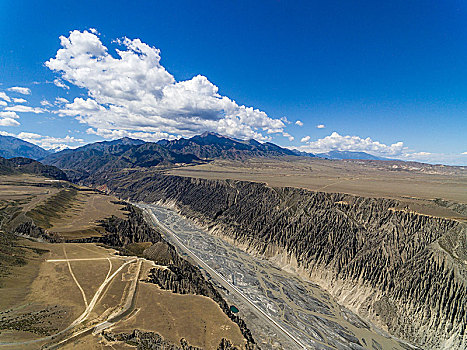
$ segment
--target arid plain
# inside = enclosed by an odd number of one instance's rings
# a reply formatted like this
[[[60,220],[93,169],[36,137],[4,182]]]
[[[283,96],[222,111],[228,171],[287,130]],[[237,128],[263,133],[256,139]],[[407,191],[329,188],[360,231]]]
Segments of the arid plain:
[[[0,222],[3,235],[1,243],[0,308],[0,349],[75,348],[125,349],[134,346],[135,330],[158,333],[164,344],[188,344],[205,349],[215,349],[225,338],[241,349],[247,344],[241,327],[233,321],[213,298],[186,291],[174,292],[168,283],[164,289],[148,277],[162,274],[173,261],[165,248],[157,250],[153,259],[147,259],[143,253],[151,250],[152,243],[136,229],[139,238],[132,243],[125,226],[106,227],[103,222],[128,222],[129,208],[117,198],[100,190],[35,175],[23,175],[0,176]],[[123,169],[114,176],[128,175],[128,184],[138,183],[138,177],[149,179],[149,184],[165,178],[163,174],[212,180],[234,180],[265,183],[267,187],[277,188],[292,187],[305,189],[313,192],[338,193],[345,194],[336,205],[347,205],[347,197],[387,198],[396,199],[399,204],[388,210],[418,213],[424,216],[447,218],[462,222],[467,221],[467,170],[462,167],[435,166],[416,163],[369,161],[336,161],[303,157],[291,159],[282,158],[252,158],[244,160],[219,159],[198,165],[153,168],[149,169]],[[352,328],[366,349],[373,341],[384,348],[400,347],[413,348],[408,344],[390,340],[375,333],[364,334]],[[102,245],[99,240],[114,229],[126,241],[119,251],[110,248],[115,242]],[[106,182],[101,179],[95,186],[109,192]],[[335,344],[326,341],[318,346],[340,348]],[[342,316],[336,317],[337,322],[349,323]],[[253,335],[261,339],[257,329],[252,327]],[[148,195],[142,187],[141,195],[151,201]],[[240,302],[227,298],[228,302],[242,306]],[[141,189],[137,186],[131,193],[138,194]],[[200,264],[184,255],[195,266]],[[7,233],[17,227],[15,235]],[[268,348],[269,344],[263,340],[262,345]],[[210,275],[203,272],[205,278],[210,279]],[[172,178],[173,184],[182,183]],[[122,194],[128,189],[121,186]],[[240,316],[248,314],[241,310]]]
[[[456,211],[455,203],[467,204],[467,168],[394,161],[340,160],[331,160],[304,157],[300,159],[283,157],[282,159],[250,159],[238,161],[232,160],[219,160],[206,164],[170,169],[167,173],[176,175],[209,179],[231,179],[244,181],[263,182],[272,187],[294,187],[331,193],[344,193],[366,197],[380,197],[397,199],[406,204],[409,210],[429,215],[467,220],[467,213]]]
[[[175,294],[161,289],[156,285],[143,282],[149,270],[155,267],[154,262],[134,256],[117,255],[115,250],[105,248],[94,243],[63,243],[70,239],[84,239],[101,235],[104,230],[98,222],[112,216],[125,219],[123,207],[116,198],[84,187],[75,186],[69,183],[32,175],[1,176],[0,210],[3,227],[20,223],[24,220],[32,217],[58,242],[49,243],[40,238],[2,236],[0,248],[1,257],[0,294],[0,349],[18,349],[59,348],[87,349],[91,348],[114,349],[131,347],[126,342],[108,341],[95,331],[96,326],[101,324],[100,331],[116,326],[119,332],[135,330],[156,331],[166,340],[178,344],[183,337],[191,345],[206,348],[214,348],[226,337],[239,347],[244,341],[238,326],[228,318],[214,301],[203,296]]]

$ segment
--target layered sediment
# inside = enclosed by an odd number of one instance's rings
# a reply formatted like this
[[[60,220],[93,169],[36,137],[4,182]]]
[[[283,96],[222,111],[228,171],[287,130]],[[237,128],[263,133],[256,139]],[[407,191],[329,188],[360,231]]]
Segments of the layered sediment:
[[[330,292],[340,303],[395,335],[426,348],[439,349],[462,349],[467,347],[466,325],[467,321],[467,228],[465,223],[411,212],[396,200],[380,198],[367,198],[344,194],[316,192],[294,188],[275,188],[259,183],[224,180],[209,180],[163,175],[155,173],[131,172],[108,174],[90,181],[97,185],[106,184],[110,190],[121,197],[136,201],[157,202],[174,205],[183,215],[195,220],[213,233],[221,235],[248,251],[268,257],[282,266],[308,277]]]

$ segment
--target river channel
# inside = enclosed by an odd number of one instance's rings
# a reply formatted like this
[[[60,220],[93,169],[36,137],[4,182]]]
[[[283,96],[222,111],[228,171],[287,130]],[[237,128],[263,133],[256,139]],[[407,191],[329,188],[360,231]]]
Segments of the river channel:
[[[269,261],[249,254],[219,237],[210,234],[191,221],[183,217],[173,210],[158,205],[138,204],[149,213],[155,223],[165,229],[166,239],[176,246],[182,256],[190,256],[214,285],[220,289],[228,303],[238,309],[238,314],[246,323],[259,346],[264,349],[414,349],[408,345],[386,334],[335,302],[331,296],[317,285],[298,277],[279,268]]]

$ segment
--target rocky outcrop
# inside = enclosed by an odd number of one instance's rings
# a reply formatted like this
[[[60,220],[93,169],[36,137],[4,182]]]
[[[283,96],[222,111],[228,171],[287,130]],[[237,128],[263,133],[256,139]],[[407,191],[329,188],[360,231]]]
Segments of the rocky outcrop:
[[[182,214],[195,220],[215,234],[220,234],[247,250],[271,258],[284,267],[306,275],[326,289],[341,303],[396,335],[427,348],[440,348],[461,349],[467,347],[466,325],[467,285],[467,229],[465,223],[418,214],[403,209],[403,205],[395,200],[316,192],[293,188],[274,188],[258,183],[196,179],[150,173],[113,173],[94,180],[94,184],[106,184],[108,188],[121,197],[139,201],[175,204]],[[173,279],[168,271],[166,276],[156,276],[172,289]]]
[[[47,240],[48,240],[48,237],[45,230],[35,225],[33,221],[31,220],[32,221],[27,221],[20,224],[15,228],[14,232],[16,235],[42,239]]]
[[[102,221],[99,224],[105,229],[106,233],[100,240],[100,242],[111,246],[122,247],[131,243],[140,242],[150,242],[155,243],[163,241],[161,234],[152,227],[147,224],[140,209],[134,207],[125,203],[127,205],[122,209],[128,212],[126,220],[113,216]]]
[[[35,160],[27,158],[19,157],[7,159],[0,157],[0,174],[3,175],[28,174],[32,174],[39,175],[47,177],[58,180],[67,180],[66,174],[61,170],[54,166],[49,165],[45,165]]]
[[[245,322],[231,311],[229,306],[211,282],[205,279],[200,270],[189,262],[178,255],[174,246],[164,240],[160,233],[146,222],[141,210],[129,204],[123,209],[128,212],[126,220],[114,216],[105,220],[101,221],[100,225],[105,229],[106,234],[96,237],[73,240],[67,242],[89,242],[105,244],[118,250],[123,254],[132,254],[128,247],[135,243],[152,242],[151,246],[143,251],[143,257],[153,260],[157,264],[168,265],[168,269],[152,269],[146,281],[157,284],[162,288],[181,294],[194,294],[206,296],[215,301],[229,318],[238,325],[247,342],[246,349],[256,349],[255,342]]]
[[[111,332],[104,332],[104,337],[109,341],[123,341],[130,345],[135,346],[139,350],[202,350],[201,348],[190,345],[185,338],[180,339],[180,345],[176,345],[165,340],[158,334],[154,332],[144,332],[137,329],[130,333],[124,333],[114,334]],[[239,350],[238,348],[232,345],[230,341],[223,338],[216,350]]]
[[[16,235],[34,239],[40,241],[44,241],[52,243],[58,243],[64,240],[57,234],[53,232],[50,232],[36,225],[32,220],[28,220],[23,222],[17,226],[12,232]]]
[[[180,341],[180,346],[169,342],[163,339],[163,337],[158,334],[154,332],[144,332],[136,329],[131,333],[124,333],[114,334],[111,332],[105,332],[104,337],[109,341],[121,341],[133,346],[135,346],[139,350],[203,350],[197,347],[190,346],[183,337]]]
[[[467,204],[458,203],[453,201],[449,201],[438,198],[433,200],[433,202],[440,206],[445,207],[464,216],[467,216]]]
[[[245,322],[231,311],[229,306],[215,287],[208,281],[204,278],[199,269],[195,267],[187,261],[180,258],[176,264],[169,265],[167,269],[152,269],[148,278],[148,281],[159,285],[161,288],[171,290],[180,294],[193,294],[202,295],[210,298],[216,302],[227,316],[234,322],[238,324],[240,330],[247,341],[246,349],[256,349],[255,343],[251,333]]]

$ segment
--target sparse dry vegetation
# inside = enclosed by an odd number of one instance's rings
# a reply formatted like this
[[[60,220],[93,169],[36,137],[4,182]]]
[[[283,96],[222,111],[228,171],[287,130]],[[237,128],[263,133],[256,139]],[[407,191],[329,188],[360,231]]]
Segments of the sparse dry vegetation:
[[[206,164],[187,167],[174,168],[165,173],[182,176],[209,179],[228,179],[266,183],[272,187],[294,187],[330,193],[345,193],[359,196],[392,198],[402,201],[414,211],[428,215],[467,220],[465,209],[467,202],[467,171],[460,168],[440,167],[431,166],[428,170],[422,167],[397,165],[390,162],[354,161],[335,161],[313,158],[291,159],[248,159],[243,161],[219,160]]]
[[[66,211],[72,207],[73,201],[75,201],[78,194],[78,190],[72,187],[72,188],[62,190],[56,194],[50,197],[44,202],[27,212],[26,215],[31,218],[32,218],[36,225],[46,229],[52,227],[51,221],[58,221],[64,213]]]
[[[91,189],[29,175],[2,176],[0,200],[0,341],[17,343],[19,348],[34,349],[50,341],[48,337],[36,343],[27,343],[32,340],[53,335],[64,330],[83,313],[103,282],[111,274],[117,274],[101,292],[102,296],[96,302],[86,321],[81,327],[96,324],[120,309],[131,293],[130,285],[138,276],[137,263],[129,261],[125,254],[132,256],[147,256],[144,252],[154,244],[138,240],[144,236],[145,230],[139,231],[127,241],[123,233],[139,226],[136,222],[125,225],[128,213],[124,211],[124,204],[115,198]],[[186,310],[193,310],[188,328],[180,327],[163,331],[169,335],[168,339],[180,345],[180,339],[186,336],[201,345],[218,344],[225,335],[241,345],[244,339],[237,325],[231,321],[213,301],[205,297],[186,296],[180,305],[174,305],[176,311],[186,314]],[[41,229],[46,233],[43,238],[54,237],[57,241],[76,240],[84,243],[48,243],[15,236],[15,228],[26,223]],[[109,230],[114,230],[117,223],[123,231],[118,233],[125,242],[117,240],[115,244],[122,244],[120,256],[115,256],[114,251],[84,241],[98,238]],[[161,291],[154,285],[137,289],[135,297],[141,310],[150,310],[158,296],[156,289],[172,298],[177,297],[169,292]],[[156,331],[155,326],[164,322],[160,314],[146,312],[142,318],[136,314],[130,321],[138,328],[144,328],[149,331]],[[79,337],[72,343],[77,347],[87,348],[89,337]],[[209,334],[199,338],[206,326],[206,322],[210,323]],[[57,339],[65,339],[74,333],[73,328]],[[144,261],[144,274],[154,266]],[[228,328],[219,328],[219,322],[228,324]],[[99,344],[93,336],[91,344]]]

